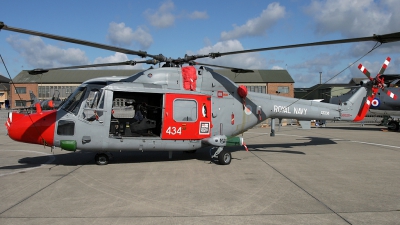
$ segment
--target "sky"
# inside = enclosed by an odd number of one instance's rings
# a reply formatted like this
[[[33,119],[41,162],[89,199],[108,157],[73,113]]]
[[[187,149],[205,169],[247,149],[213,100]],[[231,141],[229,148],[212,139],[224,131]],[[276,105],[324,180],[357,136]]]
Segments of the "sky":
[[[298,0],[271,1],[263,0],[204,0],[200,1],[166,0],[157,1],[131,0],[108,1],[102,0],[71,0],[67,1],[45,0],[36,1],[14,0],[3,0],[0,9],[0,21],[9,26],[90,41],[148,53],[154,55],[162,54],[167,57],[175,58],[198,54],[207,54],[211,52],[226,52],[358,37],[367,37],[377,34],[400,32],[400,5],[398,0]],[[207,58],[195,60],[200,62],[224,66],[247,69],[286,69],[295,81],[295,87],[300,88],[310,87],[320,82],[320,74],[323,83],[348,83],[352,77],[364,77],[357,67],[360,62],[375,76],[388,56],[392,59],[386,74],[400,73],[400,42],[384,44],[370,52],[376,44],[375,42],[355,43],[258,52],[219,57],[215,59]],[[34,36],[0,30],[0,54],[5,64],[0,62],[0,75],[14,77],[23,70],[80,65],[85,64],[116,62],[131,60],[142,60],[139,56],[126,54]],[[150,65],[138,64],[134,66],[113,67],[109,69],[147,69]]]

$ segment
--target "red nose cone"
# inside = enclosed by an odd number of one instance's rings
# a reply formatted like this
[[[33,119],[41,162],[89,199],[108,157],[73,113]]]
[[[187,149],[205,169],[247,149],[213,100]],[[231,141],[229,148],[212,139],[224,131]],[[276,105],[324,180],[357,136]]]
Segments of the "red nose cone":
[[[54,133],[56,117],[56,110],[49,111],[44,111],[40,113],[37,113],[26,115],[14,112],[10,114],[9,118],[6,124],[10,138],[16,141],[28,143],[45,145],[52,146],[54,142]]]

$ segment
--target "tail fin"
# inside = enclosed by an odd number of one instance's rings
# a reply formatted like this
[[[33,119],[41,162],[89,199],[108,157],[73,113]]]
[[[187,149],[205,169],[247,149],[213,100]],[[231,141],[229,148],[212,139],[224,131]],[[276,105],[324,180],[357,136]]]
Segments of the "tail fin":
[[[30,97],[31,105],[33,106],[40,101],[36,98],[36,97],[32,91],[28,91],[30,92]]]
[[[348,120],[359,121],[363,120],[367,113],[371,105],[371,103],[375,96],[378,91],[378,88],[372,87],[369,86],[371,85],[367,85],[367,87],[363,86],[358,89],[351,98],[350,98],[345,102],[341,104],[342,108],[341,109],[341,117],[344,119]],[[368,93],[371,88],[372,90],[372,94]]]

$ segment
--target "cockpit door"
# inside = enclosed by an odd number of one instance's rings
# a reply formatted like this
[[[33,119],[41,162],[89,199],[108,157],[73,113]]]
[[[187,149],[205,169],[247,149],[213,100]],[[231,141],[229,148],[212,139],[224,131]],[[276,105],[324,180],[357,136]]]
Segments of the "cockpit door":
[[[211,96],[205,95],[183,94],[179,94],[167,93],[165,96],[165,103],[164,118],[161,139],[188,140],[199,140],[205,138],[210,137],[212,125],[211,122]]]

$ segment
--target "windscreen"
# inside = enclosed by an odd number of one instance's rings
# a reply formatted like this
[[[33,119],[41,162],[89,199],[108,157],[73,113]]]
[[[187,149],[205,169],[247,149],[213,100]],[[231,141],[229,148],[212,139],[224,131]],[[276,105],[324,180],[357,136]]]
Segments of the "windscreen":
[[[75,91],[66,101],[61,108],[68,112],[70,112],[76,115],[78,113],[81,103],[86,91],[86,87],[78,87]]]

